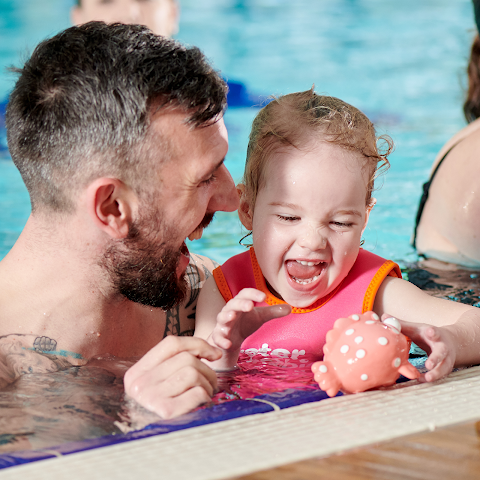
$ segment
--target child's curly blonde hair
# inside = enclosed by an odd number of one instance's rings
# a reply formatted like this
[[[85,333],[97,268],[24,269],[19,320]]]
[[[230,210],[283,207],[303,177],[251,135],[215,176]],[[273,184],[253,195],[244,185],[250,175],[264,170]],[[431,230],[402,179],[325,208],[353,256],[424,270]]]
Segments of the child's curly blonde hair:
[[[364,168],[368,170],[368,179],[366,205],[370,203],[375,180],[379,174],[387,170],[390,165],[387,157],[393,149],[393,142],[387,135],[377,137],[372,123],[361,111],[338,98],[316,94],[313,89],[285,95],[274,99],[260,110],[253,122],[247,152],[247,156],[243,182],[245,186],[244,193],[251,208],[253,209],[259,189],[264,183],[265,166],[268,159],[282,146],[290,146],[300,150],[313,139],[329,142],[347,149],[360,152],[365,159]],[[384,152],[380,152],[379,141],[383,141]]]

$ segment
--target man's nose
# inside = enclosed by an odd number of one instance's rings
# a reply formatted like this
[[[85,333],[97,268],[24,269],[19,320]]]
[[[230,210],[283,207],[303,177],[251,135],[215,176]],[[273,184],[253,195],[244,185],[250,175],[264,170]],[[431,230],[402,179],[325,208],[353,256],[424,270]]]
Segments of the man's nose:
[[[236,188],[230,173],[224,164],[217,171],[216,190],[210,200],[208,210],[212,212],[217,211],[224,211],[228,212],[237,210],[239,203],[239,199]]]

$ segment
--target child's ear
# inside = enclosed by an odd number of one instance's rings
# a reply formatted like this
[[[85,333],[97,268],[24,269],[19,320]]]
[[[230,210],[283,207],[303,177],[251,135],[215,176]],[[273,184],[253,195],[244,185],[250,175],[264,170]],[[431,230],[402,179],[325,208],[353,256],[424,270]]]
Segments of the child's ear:
[[[248,201],[247,200],[247,196],[245,192],[245,184],[240,184],[236,187],[239,197],[240,201],[239,205],[238,212],[239,217],[242,224],[247,230],[251,231],[253,223],[253,212]]]
[[[377,201],[374,197],[371,197],[369,204],[366,206],[365,221],[364,227],[363,227],[362,231],[362,235],[368,223],[370,214]]]

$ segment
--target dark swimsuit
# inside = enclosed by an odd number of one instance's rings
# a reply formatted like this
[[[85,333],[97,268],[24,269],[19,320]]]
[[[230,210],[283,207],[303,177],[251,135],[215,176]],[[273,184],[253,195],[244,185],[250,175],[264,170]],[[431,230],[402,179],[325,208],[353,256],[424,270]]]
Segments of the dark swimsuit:
[[[423,193],[420,200],[418,208],[416,217],[413,237],[412,242],[413,247],[416,248],[416,243],[417,229],[420,222],[423,211],[429,195],[429,190],[433,181],[433,180],[439,169],[439,168],[448,155],[452,150],[458,143],[457,142],[448,150],[438,163],[432,174],[430,178],[427,182],[423,184]]]

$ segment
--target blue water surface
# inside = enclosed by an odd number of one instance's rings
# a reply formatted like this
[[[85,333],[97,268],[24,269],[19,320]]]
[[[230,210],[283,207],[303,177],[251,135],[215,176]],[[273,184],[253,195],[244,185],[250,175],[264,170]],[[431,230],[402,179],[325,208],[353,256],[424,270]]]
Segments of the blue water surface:
[[[277,95],[310,88],[314,84],[318,92],[340,97],[365,111],[375,122],[379,133],[388,133],[393,139],[397,148],[390,158],[393,167],[379,183],[378,201],[365,234],[366,248],[402,263],[415,260],[416,256],[409,243],[421,184],[426,178],[436,153],[447,139],[465,124],[461,108],[466,80],[465,70],[471,42],[475,33],[471,0],[401,0],[317,0],[203,0],[181,0],[181,24],[177,39],[185,43],[198,45],[227,78],[243,82],[251,92],[261,95]],[[13,85],[15,76],[4,71],[10,65],[19,66],[39,41],[69,26],[69,12],[72,2],[65,0],[0,0],[0,99],[5,99]],[[29,198],[5,150],[0,155],[0,258],[6,254],[19,234],[29,214]],[[242,230],[236,214],[219,213],[201,240],[190,245],[190,249],[221,261],[242,250],[238,243]],[[230,138],[230,149],[226,163],[236,181],[241,179],[250,124],[257,108],[232,108],[228,110],[225,118]],[[0,128],[0,143],[5,146],[5,132]]]

